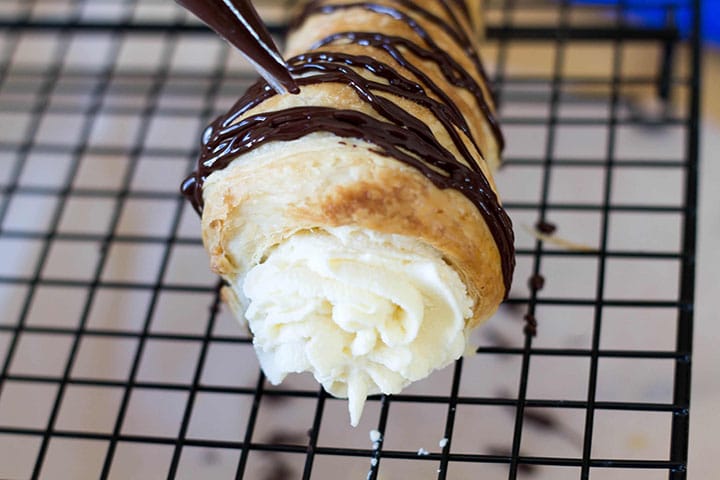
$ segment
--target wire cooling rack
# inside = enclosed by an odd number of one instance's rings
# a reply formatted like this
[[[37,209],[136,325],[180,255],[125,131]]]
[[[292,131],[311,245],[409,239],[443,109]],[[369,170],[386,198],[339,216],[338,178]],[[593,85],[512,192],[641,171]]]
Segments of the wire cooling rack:
[[[483,54],[494,76],[508,143],[505,166],[496,179],[517,229],[518,269],[510,300],[477,334],[478,352],[395,396],[371,398],[358,429],[349,428],[344,401],[329,397],[305,376],[294,376],[277,388],[266,383],[255,360],[250,339],[219,302],[217,280],[208,272],[195,215],[176,190],[195,160],[201,129],[214,115],[229,107],[254,76],[242,60],[170,2],[155,0],[0,1],[0,389],[0,478],[166,478],[333,479],[341,478],[686,479],[694,266],[699,95],[698,3],[669,0],[622,2],[608,10],[557,2],[509,0],[488,5],[488,42]],[[662,9],[668,21],[664,28],[641,28],[623,13],[630,7]],[[689,42],[680,42],[674,20],[685,18],[694,26]],[[279,34],[284,5],[262,4]],[[541,221],[558,227],[554,238],[539,238],[530,232]],[[540,324],[536,338],[523,333],[523,318],[530,315]],[[368,435],[372,429],[382,434],[374,446]]]

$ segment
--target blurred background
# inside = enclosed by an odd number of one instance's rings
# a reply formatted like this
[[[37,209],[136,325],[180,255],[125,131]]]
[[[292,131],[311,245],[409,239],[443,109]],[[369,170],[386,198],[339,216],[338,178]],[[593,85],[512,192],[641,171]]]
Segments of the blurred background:
[[[661,26],[667,23],[668,17],[668,9],[651,0],[640,0],[623,3],[627,8],[626,15],[633,23],[649,26]],[[713,0],[700,0],[703,12],[702,25],[702,35],[705,41],[717,46],[720,42],[720,4]],[[687,36],[691,29],[692,16],[689,8],[680,8],[672,12],[672,16],[683,34]],[[616,6],[624,2],[615,0],[573,0],[579,4],[606,6]]]
[[[702,153],[700,192],[699,241],[699,255],[697,285],[697,306],[694,367],[690,462],[689,478],[696,479],[714,478],[718,474],[713,459],[720,451],[710,439],[720,428],[720,416],[717,412],[717,407],[720,403],[720,382],[717,378],[720,367],[720,353],[716,346],[720,340],[720,329],[717,325],[720,315],[714,301],[720,293],[720,254],[717,247],[720,236],[720,141],[720,28],[720,2],[713,0],[702,0],[702,36],[705,48],[703,59],[704,74],[702,95],[703,105],[702,110],[703,126],[701,139]],[[655,2],[642,0],[628,3],[645,8],[628,7],[628,16],[634,24],[654,26],[661,25],[667,21],[667,11],[662,8],[651,8]],[[686,35],[690,29],[690,19],[686,11],[679,10],[675,18],[680,31]],[[618,2],[614,0],[579,0],[575,3],[594,5],[616,6]],[[588,58],[589,63],[595,58]],[[642,63],[637,67],[643,69]]]

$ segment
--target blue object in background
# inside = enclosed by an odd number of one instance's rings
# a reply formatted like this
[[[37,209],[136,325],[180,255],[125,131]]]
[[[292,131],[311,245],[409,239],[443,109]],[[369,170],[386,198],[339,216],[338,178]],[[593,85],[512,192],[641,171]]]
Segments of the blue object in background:
[[[663,26],[666,22],[666,9],[656,6],[663,2],[656,0],[630,0],[625,4],[629,5],[626,10],[629,18],[646,26]],[[720,0],[701,0],[702,8],[702,31],[704,39],[714,43],[720,45]],[[679,6],[676,10],[676,23],[683,35],[687,35],[691,28],[692,18],[690,11],[687,7],[692,1],[676,2]],[[615,5],[618,0],[574,0],[578,3],[604,5]]]

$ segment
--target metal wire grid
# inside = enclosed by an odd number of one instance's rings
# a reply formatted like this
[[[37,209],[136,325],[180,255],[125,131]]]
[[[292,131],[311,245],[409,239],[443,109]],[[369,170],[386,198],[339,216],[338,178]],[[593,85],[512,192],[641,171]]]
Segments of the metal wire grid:
[[[698,2],[641,2],[640,8],[684,9],[692,14],[694,29],[686,69],[669,69],[677,40],[675,29],[644,29],[625,23],[623,14],[633,2],[621,2],[611,16],[579,25],[574,17],[586,7],[510,0],[489,5],[490,36],[496,83],[510,145],[503,182],[518,183],[517,171],[531,169],[539,187],[535,197],[505,197],[515,223],[562,219],[564,214],[595,215],[597,249],[567,250],[529,236],[518,244],[519,273],[511,298],[499,317],[537,316],[541,336],[521,336],[522,324],[507,320],[514,338],[489,326],[477,356],[458,361],[454,368],[436,374],[443,388],[411,389],[399,396],[372,398],[363,421],[383,434],[377,446],[348,439],[356,435],[327,417],[343,404],[304,382],[270,388],[254,362],[249,338],[233,324],[219,302],[216,281],[197,266],[205,263],[192,211],[176,193],[177,183],[195,160],[200,129],[239,95],[252,78],[246,66],[176,8],[159,2],[127,0],[48,2],[1,2],[0,87],[0,301],[4,302],[0,326],[0,477],[5,478],[163,478],[198,478],[187,459],[201,451],[205,463],[228,463],[235,478],[340,478],[358,464],[372,478],[466,478],[686,478],[694,261],[699,97]],[[600,398],[603,362],[621,361],[624,368],[653,369],[663,361],[672,397],[663,402]],[[669,424],[663,455],[651,458],[631,454],[626,444],[619,455],[601,454],[598,431],[619,428],[603,416],[614,412],[631,422],[644,415]],[[674,264],[679,278],[658,296],[619,295],[609,282],[615,260]],[[658,249],[639,241],[624,249],[613,244],[613,221],[622,213],[641,217],[670,214],[680,237],[674,249]],[[668,348],[607,348],[602,341],[618,308],[628,325],[647,310],[672,337]],[[655,204],[618,200],[613,189],[628,170],[655,178],[662,171],[682,185],[678,203]],[[544,275],[549,285],[558,275],[556,260],[594,263],[591,295],[522,286],[528,276]],[[545,360],[584,361],[582,399],[561,393],[536,394]],[[502,446],[462,445],[469,431],[487,428],[471,421],[474,408],[511,412],[508,442]],[[685,95],[683,107],[649,119],[627,112],[626,92],[652,85],[662,96]],[[591,39],[607,43],[610,53],[606,75],[576,74],[566,68],[573,49]],[[599,185],[595,201],[555,200],[554,188],[570,168],[598,172]],[[582,309],[588,316],[585,348],[549,345],[542,335],[554,308],[566,329]],[[623,156],[626,128],[655,128],[677,156]],[[536,429],[547,438],[573,415],[579,418],[574,440],[556,452],[530,454],[525,441]],[[651,75],[627,75],[622,53],[639,40],[655,47],[665,60]],[[486,392],[476,385],[485,358],[514,362],[516,387]],[[594,158],[558,153],[569,128],[606,130]],[[548,69],[537,74],[512,70],[513,47],[539,49],[541,42],[552,54]],[[409,423],[433,424],[435,436],[447,439],[439,449],[419,456],[416,445],[393,440],[403,431],[423,428]],[[600,89],[606,116],[584,116],[566,108],[585,93],[568,94],[568,89]],[[531,10],[552,14],[547,25],[523,24],[523,14]],[[261,438],[259,432],[290,409],[289,425]],[[511,142],[521,136],[540,149],[514,150]],[[227,427],[223,418],[243,409],[241,426]],[[175,412],[170,428],[153,422],[165,410]],[[189,48],[200,50],[191,64],[184,60]],[[409,422],[405,412],[424,416],[423,422]],[[143,402],[152,404],[138,420],[136,412]],[[180,376],[172,368],[176,361],[185,366]],[[120,368],[99,365],[110,357]],[[309,429],[306,435],[296,435],[300,424]],[[258,458],[271,458],[269,471]],[[81,420],[69,421],[73,408]],[[561,232],[573,229],[559,221]],[[531,110],[513,109],[524,102]],[[335,438],[325,431],[340,428]],[[667,131],[681,133],[679,142]],[[669,315],[674,325],[659,321]],[[633,292],[630,278],[623,287]]]

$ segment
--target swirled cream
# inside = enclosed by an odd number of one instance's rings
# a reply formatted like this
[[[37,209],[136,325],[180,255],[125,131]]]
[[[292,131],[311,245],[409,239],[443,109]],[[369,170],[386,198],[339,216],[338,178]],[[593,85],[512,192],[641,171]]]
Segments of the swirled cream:
[[[405,236],[380,234],[350,227],[342,227],[317,231],[297,233],[268,253],[264,262],[249,270],[242,287],[248,306],[245,314],[254,337],[254,344],[261,365],[270,382],[278,385],[290,372],[309,372],[334,396],[348,398],[351,424],[357,426],[367,396],[378,393],[395,394],[410,383],[428,376],[433,370],[445,367],[463,354],[466,347],[466,321],[472,314],[473,304],[460,277],[442,258],[437,249]]]

